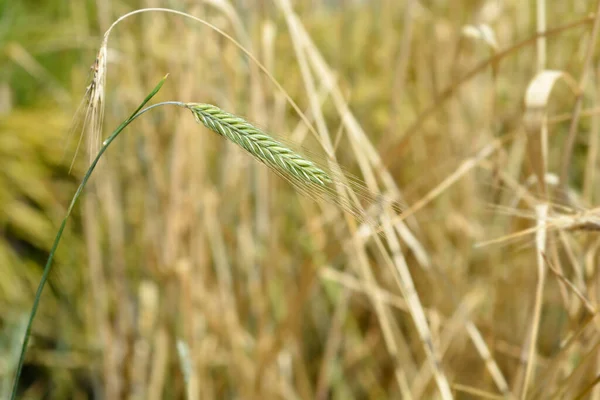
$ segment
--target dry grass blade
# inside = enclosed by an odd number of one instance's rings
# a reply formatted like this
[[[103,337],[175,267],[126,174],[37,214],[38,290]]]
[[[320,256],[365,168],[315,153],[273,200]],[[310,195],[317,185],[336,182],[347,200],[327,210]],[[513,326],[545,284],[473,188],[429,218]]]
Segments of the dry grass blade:
[[[562,271],[559,270],[545,254],[544,258],[548,267],[558,279],[566,284],[567,286],[573,293],[582,303],[590,314],[593,315],[597,314],[597,309],[595,305],[591,303],[584,294],[577,287],[575,283],[565,277]]]
[[[461,392],[466,394],[470,394],[477,398],[484,399],[494,399],[496,400],[501,399],[505,399],[505,397],[491,393],[475,388],[465,385],[455,383],[452,385],[452,389],[458,392]]]
[[[442,399],[452,399],[453,397],[448,379],[443,370],[438,347],[433,340],[430,328],[421,302],[408,266],[401,250],[399,241],[389,221],[384,219],[383,224],[387,241],[392,253],[391,256],[393,264],[396,270],[396,279],[403,295],[407,302],[412,317],[427,356],[429,363],[432,372]]]
[[[575,94],[578,89],[573,78],[568,74],[562,71],[550,70],[544,70],[539,73],[530,83],[527,89],[525,97],[526,114],[525,119],[528,130],[532,131],[536,129],[541,125],[543,116],[545,118],[545,113],[551,92],[556,82],[562,77]]]
[[[525,116],[525,124],[529,134],[529,151],[531,162],[538,179],[540,192],[545,195],[547,191],[545,180],[548,167],[548,131],[547,114],[546,109],[551,92],[555,84],[561,77],[576,91],[576,85],[572,78],[567,74],[561,71],[547,70],[541,70],[530,83],[526,91],[525,100],[526,111]],[[545,58],[544,53],[545,45],[540,45],[540,43],[545,43],[543,37],[538,44],[538,56],[540,65],[545,64]]]
[[[580,211],[565,208],[563,212],[558,212],[550,213],[547,217],[545,228],[548,232],[553,231],[571,231],[596,232],[600,230],[600,219],[598,215],[598,208]],[[536,225],[516,232],[481,242],[475,245],[479,248],[503,243],[507,242],[535,234],[539,231],[540,227]],[[527,212],[519,213],[507,208],[507,214],[523,218],[534,219],[534,217]],[[558,204],[551,204],[555,208],[562,207]]]
[[[546,273],[544,260],[544,256],[546,249],[546,232],[548,204],[541,204],[536,207],[537,223],[538,229],[536,238],[536,242],[538,274],[538,280],[536,288],[535,306],[532,321],[532,325],[530,335],[528,339],[528,344],[529,348],[525,373],[521,395],[522,400],[526,398],[530,383],[533,379],[534,370],[536,363],[536,351],[541,313]]]

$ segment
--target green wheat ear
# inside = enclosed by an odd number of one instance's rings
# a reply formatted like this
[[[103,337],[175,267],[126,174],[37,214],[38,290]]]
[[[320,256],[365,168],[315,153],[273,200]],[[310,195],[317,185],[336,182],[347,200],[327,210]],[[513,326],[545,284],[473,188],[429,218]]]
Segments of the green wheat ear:
[[[329,174],[310,160],[286,146],[240,117],[229,113],[213,105],[200,103],[189,103],[185,106],[192,111],[197,122],[201,123],[209,129],[243,148],[257,159],[285,177],[289,177],[294,180],[303,181],[325,187],[333,181]]]

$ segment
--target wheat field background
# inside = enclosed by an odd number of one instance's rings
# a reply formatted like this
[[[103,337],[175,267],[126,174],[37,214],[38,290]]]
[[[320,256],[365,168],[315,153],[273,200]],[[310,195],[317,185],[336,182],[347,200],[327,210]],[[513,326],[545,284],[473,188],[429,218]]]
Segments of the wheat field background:
[[[0,399],[9,398],[24,330],[42,270],[67,207],[97,147],[137,106],[167,72],[170,76],[154,100],[213,104],[327,162],[335,161],[352,179],[345,190],[313,191],[277,173],[232,143],[198,124],[188,110],[164,106],[148,112],[126,129],[105,155],[67,226],[33,326],[17,399],[600,399],[600,320],[596,317],[600,287],[598,271],[600,175],[599,62],[600,2],[587,0],[271,0],[105,0],[65,1],[0,0]],[[106,82],[97,82],[98,56],[104,33],[117,18],[135,9],[162,6],[192,15],[209,25],[172,13],[149,11],[130,16],[114,27],[104,54]],[[104,113],[85,96],[102,84]],[[103,121],[102,138],[93,138],[89,125]]]

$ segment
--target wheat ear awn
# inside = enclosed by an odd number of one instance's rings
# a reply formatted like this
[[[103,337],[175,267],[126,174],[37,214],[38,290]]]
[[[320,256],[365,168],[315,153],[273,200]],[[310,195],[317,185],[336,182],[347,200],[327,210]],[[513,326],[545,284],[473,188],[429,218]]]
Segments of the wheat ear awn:
[[[229,113],[213,105],[200,103],[189,103],[185,106],[191,110],[195,117],[197,122],[201,123],[209,129],[242,147],[257,159],[283,175],[310,182],[325,187],[333,181],[330,175],[313,162],[286,146],[240,117]]]

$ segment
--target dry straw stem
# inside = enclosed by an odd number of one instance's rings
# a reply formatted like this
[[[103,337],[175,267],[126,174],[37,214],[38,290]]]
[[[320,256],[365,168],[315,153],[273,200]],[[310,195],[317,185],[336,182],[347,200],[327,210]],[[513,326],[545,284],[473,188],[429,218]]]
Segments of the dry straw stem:
[[[520,399],[526,398],[532,376],[534,372],[538,336],[543,297],[543,292],[545,285],[546,272],[544,259],[544,255],[546,251],[546,243],[548,204],[541,204],[536,207],[537,225],[536,248],[537,252],[538,280],[536,290],[535,303],[530,336],[527,341],[529,348],[524,379]]]
[[[506,399],[506,397],[487,392],[483,390],[475,388],[465,385],[454,383],[452,385],[452,389],[457,392],[460,392],[474,396],[474,398],[495,400]]]
[[[574,332],[566,339],[561,347],[560,352],[552,359],[544,370],[540,372],[537,378],[537,384],[535,390],[529,393],[529,398],[534,399],[561,399],[565,398],[564,391],[568,389],[568,384],[569,378],[567,377],[561,386],[557,388],[551,384],[555,378],[557,371],[564,368],[565,363],[577,350],[575,349],[581,345],[581,340],[588,335],[597,336],[596,316],[588,316]],[[594,349],[598,346],[598,341],[593,341],[586,347]],[[580,362],[576,369],[584,365],[584,362]],[[586,354],[597,354],[596,350]]]
[[[548,168],[548,125],[546,113],[544,113],[539,129],[539,135],[534,135],[532,142],[537,148],[530,149],[531,158],[534,163],[534,168],[537,173],[539,181],[539,192],[545,195],[548,192],[543,178],[547,172]],[[536,44],[537,60],[537,72],[540,73],[546,69],[547,59],[546,36],[539,36]],[[536,0],[536,13],[537,33],[539,34],[546,31],[546,0]]]
[[[418,332],[428,359],[430,367],[435,379],[441,398],[446,399],[452,399],[453,397],[448,380],[443,371],[440,358],[437,347],[434,342],[432,336],[426,317],[407,264],[401,250],[400,244],[391,224],[389,220],[383,219],[383,226],[385,231],[387,242],[391,250],[391,262],[394,268],[394,274],[402,293],[408,304],[416,328]]]
[[[559,280],[564,283],[581,302],[589,313],[594,316],[598,312],[596,307],[582,292],[579,288],[577,288],[576,284],[564,276],[563,272],[558,269],[546,255],[544,255],[544,258],[548,266],[548,267]]]
[[[564,213],[559,213],[555,212],[547,216],[547,221],[544,229],[551,231],[580,231],[595,232],[600,231],[600,215],[598,207],[580,212]],[[511,234],[488,240],[483,242],[477,243],[475,247],[483,247],[502,243],[532,235],[538,232],[540,228],[538,225]],[[514,215],[522,217],[528,217],[529,215],[525,213],[521,215],[510,212]]]
[[[546,196],[547,190],[546,183],[544,178],[547,172],[548,156],[548,135],[547,108],[550,95],[557,81],[562,78],[572,90],[576,93],[577,89],[575,82],[570,75],[561,71],[549,70],[540,70],[528,86],[525,96],[525,126],[529,134],[528,139],[530,142],[530,159],[537,176],[541,195]]]

